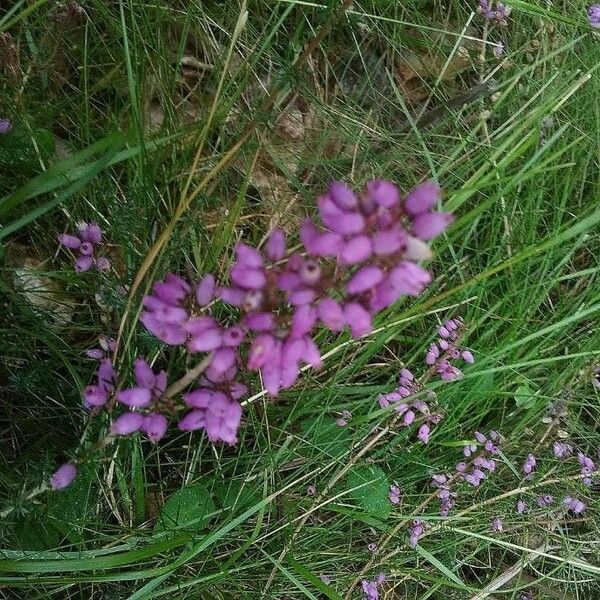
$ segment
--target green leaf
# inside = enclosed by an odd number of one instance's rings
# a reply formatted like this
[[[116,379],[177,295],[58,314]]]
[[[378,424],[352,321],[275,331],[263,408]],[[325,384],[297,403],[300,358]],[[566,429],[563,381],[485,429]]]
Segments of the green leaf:
[[[420,554],[423,558],[429,562],[445,575],[449,579],[460,586],[464,589],[469,589],[461,579],[452,571],[428,551],[418,544],[415,548],[415,551]]]
[[[202,484],[192,484],[184,487],[173,494],[164,505],[155,528],[156,532],[181,528],[192,530],[200,530],[207,524],[211,517],[211,513],[215,512],[215,507],[209,493]]]
[[[309,441],[313,448],[332,457],[339,457],[346,453],[350,447],[351,443],[351,431],[349,427],[339,427],[330,419],[324,420],[321,416],[313,419],[308,419],[302,423],[303,439]]]
[[[389,515],[391,508],[388,495],[390,485],[386,475],[379,467],[373,466],[356,468],[350,471],[347,478],[347,484],[350,491],[350,495],[364,511],[385,519]]]
[[[30,132],[20,124],[16,124],[8,134],[0,136],[0,167],[16,171],[28,175],[41,170],[40,159],[45,162],[54,152],[55,145],[53,133],[45,129],[35,129]]]
[[[233,480],[225,483],[221,482],[215,484],[213,488],[213,494],[219,506],[225,510],[233,511],[240,509],[245,509],[258,503],[261,499],[253,487],[241,481]]]
[[[517,407],[522,408],[526,410],[534,407],[535,403],[535,394],[529,387],[526,382],[518,386],[515,392],[515,400]]]

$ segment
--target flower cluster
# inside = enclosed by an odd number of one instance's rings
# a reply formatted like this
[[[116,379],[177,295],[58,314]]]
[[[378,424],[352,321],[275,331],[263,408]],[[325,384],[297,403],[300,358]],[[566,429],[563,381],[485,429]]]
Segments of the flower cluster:
[[[408,398],[421,390],[421,385],[409,369],[402,369],[398,387],[394,391],[384,394],[378,395],[378,403],[382,409],[394,404],[395,411],[403,418],[399,422],[401,426],[410,426],[416,421],[418,414],[420,425],[418,431],[418,439],[425,444],[429,441],[431,430],[431,426],[440,422],[442,415],[437,412],[432,412],[428,404],[425,400],[416,399],[408,402]],[[435,399],[435,395],[431,391],[431,397]]]
[[[409,529],[409,543],[412,548],[415,548],[425,531],[425,523],[421,520],[418,519],[414,520]]]
[[[591,26],[595,28],[600,28],[600,4],[592,4],[588,9],[588,19]]]
[[[363,600],[379,600],[379,590],[380,586],[384,583],[386,578],[384,574],[380,573],[374,581],[364,580],[361,581],[363,596]]]
[[[464,462],[459,462],[456,466],[456,470],[459,475],[465,482],[474,487],[478,487],[490,474],[496,470],[496,457],[500,451],[499,448],[503,438],[498,432],[492,431],[486,436],[477,430],[474,435],[476,441],[483,446],[478,452],[479,447],[477,443],[471,443],[463,448],[463,453],[466,458],[471,458],[471,469],[468,464]]]
[[[177,275],[170,274],[152,286],[152,294],[145,297],[140,322],[157,338],[169,345],[185,347],[190,354],[209,353],[210,362],[200,387],[182,398],[192,410],[179,423],[182,430],[205,429],[211,440],[233,443],[242,417],[238,402],[246,392],[246,387],[234,379],[241,370],[260,372],[264,388],[272,397],[294,385],[304,364],[318,370],[322,365],[320,351],[314,338],[316,328],[320,325],[335,333],[347,327],[355,338],[371,331],[373,317],[405,295],[418,296],[432,278],[417,262],[431,256],[426,241],[443,232],[452,220],[452,215],[433,210],[441,198],[441,188],[432,182],[425,182],[410,192],[403,203],[397,187],[389,181],[374,180],[358,195],[341,182],[331,183],[327,194],[317,199],[321,224],[308,219],[301,224],[300,233],[305,252],[289,252],[285,233],[279,229],[272,230],[262,250],[240,242],[235,247],[235,259],[228,272],[228,285],[218,285],[213,274],[205,275],[196,286]],[[222,324],[211,312],[216,300],[240,309],[238,321]],[[426,442],[429,435],[429,425],[424,424],[419,437]],[[425,402],[419,407],[431,423],[437,418],[429,414]],[[345,412],[337,423],[343,426],[351,416]]]
[[[528,454],[525,461],[523,465],[523,471],[525,475],[525,479],[533,479],[535,469],[537,464],[537,460],[533,454]]]
[[[401,502],[402,491],[399,486],[394,484],[390,486],[390,490],[388,495],[391,505],[397,505]]]
[[[450,477],[444,474],[435,474],[432,478],[432,486],[439,488],[438,496],[440,500],[440,515],[446,517],[455,504],[456,494],[450,491],[450,484],[451,480]]]
[[[479,0],[479,12],[485,19],[505,25],[507,19],[511,12],[510,8],[501,2],[495,2],[495,8],[492,8],[491,0]]]
[[[563,505],[569,510],[575,514],[580,514],[584,512],[586,508],[586,506],[584,502],[577,498],[572,497],[568,496],[563,499]]]
[[[98,224],[93,222],[89,223],[81,222],[77,224],[77,230],[76,235],[66,234],[61,234],[57,236],[59,243],[64,246],[72,250],[77,251],[79,255],[76,259],[74,265],[75,271],[79,273],[87,271],[94,267],[101,271],[107,271],[110,267],[110,261],[105,257],[99,257],[95,256],[95,252],[102,241],[102,231]]]
[[[447,320],[439,327],[438,332],[439,337],[437,341],[431,344],[426,355],[425,360],[426,364],[435,367],[435,371],[443,380],[448,381],[459,379],[462,375],[462,371],[451,362],[455,360],[460,359],[470,364],[475,363],[471,350],[460,348],[458,344],[459,339],[464,329],[464,321],[459,317],[451,319]]]
[[[99,362],[97,373],[96,383],[86,387],[83,392],[84,406],[89,409],[97,409],[104,406],[107,402],[111,393],[114,389],[117,375],[110,358],[102,358]]]
[[[596,470],[596,466],[593,460],[585,454],[581,452],[578,452],[577,457],[580,467],[580,472],[582,476],[582,481],[586,486],[590,487],[592,484],[592,475]]]

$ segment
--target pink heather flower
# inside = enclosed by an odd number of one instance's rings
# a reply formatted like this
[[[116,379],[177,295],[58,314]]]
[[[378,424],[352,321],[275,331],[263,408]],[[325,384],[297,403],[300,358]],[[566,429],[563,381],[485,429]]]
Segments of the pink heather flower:
[[[90,385],[85,388],[83,392],[84,406],[89,409],[104,406],[108,400],[109,392],[101,386],[95,385]]]
[[[492,51],[495,57],[499,59],[500,58],[505,54],[505,47],[503,43],[501,42],[497,42],[497,43],[493,45]]]
[[[286,253],[287,247],[285,232],[281,229],[272,229],[266,242],[265,253],[268,259],[273,262],[277,262],[283,259]]]
[[[242,410],[241,405],[231,397],[223,393],[200,389],[184,395],[184,400],[187,404],[199,408],[186,414],[179,423],[178,428],[183,431],[191,431],[204,428],[211,443],[221,441],[232,445],[237,443],[237,433],[241,422]]]
[[[384,275],[380,268],[373,266],[365,266],[360,269],[350,280],[346,286],[347,293],[352,295],[364,292],[374,287],[383,280]]]
[[[528,508],[526,502],[521,499],[520,498],[517,502],[516,509],[517,507],[517,512],[520,514],[524,513],[528,511]]]
[[[564,506],[569,510],[575,514],[580,514],[585,511],[586,507],[585,503],[578,499],[573,497],[567,496],[563,501]]]
[[[50,480],[50,485],[53,490],[60,490],[69,486],[77,475],[77,469],[75,465],[71,463],[66,463],[62,465],[55,471]]]
[[[501,532],[503,531],[503,524],[502,520],[498,517],[495,517],[492,522],[491,525],[491,529],[492,531]]]
[[[386,180],[375,179],[368,183],[366,187],[367,192],[371,199],[378,205],[384,208],[394,208],[399,202],[400,193],[396,185]]]
[[[147,436],[152,443],[156,443],[164,437],[168,426],[168,422],[165,416],[157,413],[152,413],[145,416],[140,428]]]
[[[110,268],[110,263],[106,257],[94,257],[95,248],[102,242],[102,231],[97,223],[77,223],[77,235],[65,234],[61,234],[57,236],[58,242],[62,245],[72,250],[77,250],[80,255],[76,259],[74,265],[75,271],[78,273],[86,272],[95,266],[98,270],[105,271]]]
[[[199,306],[206,306],[213,300],[215,293],[215,280],[214,276],[209,274],[202,278],[198,284],[197,284],[195,292],[196,296],[196,300]]]
[[[378,547],[376,543],[375,543],[372,542],[367,545],[368,550],[372,553],[376,553],[378,551]]]
[[[4,135],[8,133],[12,130],[12,124],[10,120],[8,119],[0,119],[0,135]]]
[[[523,466],[523,472],[527,475],[531,475],[534,471],[536,467],[537,462],[535,457],[531,454],[529,454],[526,459]]]
[[[430,240],[446,230],[449,225],[453,222],[454,218],[450,213],[435,212],[433,213],[424,213],[420,214],[414,218],[412,230],[416,237],[425,240]]]
[[[363,600],[379,600],[379,595],[377,582],[375,581],[362,580],[361,582],[363,595]]]
[[[562,459],[566,458],[572,454],[572,447],[568,444],[563,442],[555,441],[553,444],[553,452],[556,458]]]
[[[347,265],[352,265],[363,262],[369,258],[373,252],[373,246],[370,238],[365,235],[359,235],[351,239],[343,245],[339,253],[339,259],[342,264]]]
[[[554,502],[554,497],[550,495],[544,495],[539,497],[538,496],[537,502],[538,506],[544,508],[542,507],[547,507],[553,504]]]
[[[343,309],[339,302],[338,302],[332,298],[326,297],[319,302],[317,312],[318,317],[323,324],[332,331],[341,331],[346,324],[346,321]]]
[[[362,305],[357,302],[348,302],[344,308],[344,318],[350,327],[353,338],[359,338],[371,331],[372,327],[371,317],[369,313],[364,309]]]
[[[140,430],[145,419],[144,414],[132,412],[127,412],[120,415],[113,423],[110,430],[112,435],[121,436],[129,435]]]
[[[405,202],[405,209],[408,214],[412,216],[416,216],[428,211],[437,205],[441,199],[442,189],[434,182],[429,180],[415,187],[408,195]]]
[[[430,426],[426,423],[422,425],[421,425],[418,431],[418,438],[423,444],[427,444],[429,442],[430,432]]]
[[[157,374],[154,373],[149,365],[144,359],[138,358],[134,364],[135,379],[138,387],[136,387],[120,390],[117,394],[117,400],[124,405],[131,407],[139,407],[148,405],[152,401],[158,399],[164,392],[166,388],[167,378],[167,372],[161,371]]]
[[[578,452],[577,457],[580,465],[582,469],[586,469],[589,471],[595,471],[595,465],[591,458],[587,456],[582,452]]]
[[[336,425],[343,427],[347,425],[349,420],[351,420],[352,416],[351,412],[347,410],[343,410],[341,414],[341,417],[336,420]]]
[[[420,538],[421,538],[425,530],[424,526],[424,522],[420,520],[415,520],[409,530],[409,543],[412,548],[416,547]]]
[[[319,579],[325,584],[327,585],[331,585],[332,581],[332,578],[329,576],[325,574],[321,575],[319,575]]]
[[[589,7],[587,13],[589,22],[592,27],[596,28],[600,28],[600,4],[594,4]]]
[[[396,485],[392,485],[390,486],[389,497],[390,503],[394,505],[398,505],[400,502],[402,493],[400,488]]]
[[[316,486],[313,484],[309,484],[306,489],[306,492],[308,496],[315,496],[316,494]]]

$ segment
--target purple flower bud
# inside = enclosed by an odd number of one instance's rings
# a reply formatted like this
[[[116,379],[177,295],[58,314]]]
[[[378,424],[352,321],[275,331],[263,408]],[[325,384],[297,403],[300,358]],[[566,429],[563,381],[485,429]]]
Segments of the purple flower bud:
[[[12,124],[10,120],[8,119],[0,119],[0,135],[4,135],[8,133],[12,130]]]
[[[473,354],[468,350],[464,350],[461,354],[462,357],[464,361],[470,364],[473,364],[475,361]]]
[[[76,272],[81,273],[90,270],[94,263],[93,257],[88,256],[81,256],[76,259],[74,266]]]
[[[80,251],[82,255],[87,256],[91,256],[93,253],[93,247],[91,243],[87,242],[82,242],[79,248]]]
[[[425,424],[421,425],[418,431],[418,438],[422,443],[426,444],[429,442],[430,432],[430,428],[428,424]]]
[[[337,255],[343,243],[343,237],[336,233],[320,233],[310,219],[307,219],[302,222],[300,232],[302,242],[308,254],[315,256],[333,256]]]
[[[354,193],[349,186],[340,181],[332,181],[329,187],[329,197],[341,208],[345,210],[354,210],[358,205],[358,201]]]
[[[98,382],[101,387],[108,391],[113,389],[115,380],[117,375],[111,360],[110,358],[105,358],[100,361],[98,368]]]
[[[104,352],[102,349],[98,348],[94,348],[92,349],[86,350],[85,354],[90,358],[97,360],[101,360],[104,356]]]
[[[213,275],[209,274],[202,278],[196,287],[196,300],[199,306],[205,306],[209,304],[212,300],[214,296],[215,290],[215,279]]]
[[[217,296],[223,301],[233,306],[240,307],[244,300],[245,295],[245,291],[238,288],[232,287],[222,287],[217,289]]]
[[[360,235],[351,239],[343,245],[339,255],[339,258],[343,265],[353,265],[362,262],[370,257],[372,253],[372,247],[370,238],[365,235]]]
[[[376,553],[378,551],[378,547],[376,543],[375,543],[372,542],[367,545],[368,550],[372,553]]]
[[[563,459],[569,456],[572,452],[572,448],[569,444],[557,441],[555,441],[553,445],[553,450],[555,457]]]
[[[455,470],[459,473],[464,473],[466,470],[466,463],[462,462],[458,462],[455,468]]]
[[[217,373],[223,373],[232,367],[236,361],[236,354],[234,350],[228,347],[222,347],[214,352],[210,367]]]
[[[554,502],[554,497],[550,495],[546,495],[538,497],[537,502],[538,506],[544,508],[542,507],[547,507],[553,504]]]
[[[164,437],[168,426],[168,422],[165,416],[157,413],[152,413],[146,416],[145,416],[140,429],[146,434],[148,438],[152,443],[156,443]]]
[[[371,317],[367,311],[357,302],[349,302],[344,307],[344,318],[350,327],[353,338],[358,338],[370,332],[372,328]]]
[[[134,361],[134,373],[136,382],[139,387],[151,390],[154,388],[155,382],[155,375],[151,368],[144,359],[139,358]]]
[[[415,413],[411,410],[409,410],[404,414],[403,423],[405,426],[409,426],[414,422],[415,418]]]
[[[192,335],[186,346],[189,352],[193,353],[200,352],[210,352],[220,347],[222,343],[222,335],[220,331],[215,328],[207,329],[196,335]]]
[[[335,300],[331,298],[323,298],[318,305],[317,313],[319,318],[326,327],[333,331],[341,331],[346,324],[346,320],[341,305]]]
[[[366,291],[377,285],[383,278],[383,273],[379,267],[368,265],[359,269],[347,283],[346,288],[347,292],[352,295],[361,293]]]
[[[235,264],[230,270],[230,276],[235,285],[248,290],[258,290],[263,288],[266,283],[266,277],[263,270],[246,266],[241,264]]]
[[[527,512],[528,508],[526,502],[521,499],[520,498],[517,502],[517,512],[520,514]]]
[[[129,435],[139,430],[144,422],[144,414],[133,412],[127,412],[120,415],[113,423],[110,429],[111,435]]]
[[[105,257],[99,257],[94,259],[94,264],[98,270],[99,270],[104,272],[109,270],[110,268],[110,261]]]
[[[586,469],[590,471],[594,471],[595,469],[595,465],[591,458],[590,458],[581,452],[578,452],[577,459],[578,457],[578,461],[582,468]]]
[[[240,265],[254,269],[259,269],[264,266],[264,262],[260,252],[251,246],[243,243],[237,243],[234,249],[236,256],[236,260]]]
[[[407,261],[401,261],[390,273],[389,280],[393,287],[401,294],[408,294],[414,296],[420,295],[424,289],[431,281],[431,275],[419,266],[414,263]]]
[[[376,232],[373,236],[372,241],[372,248],[374,253],[379,256],[387,256],[397,252],[407,244],[407,237],[405,233],[401,228],[396,226],[392,228]]]
[[[486,436],[482,433],[478,431],[476,431],[474,435],[475,439],[480,443],[484,445],[487,440]]]
[[[390,182],[385,180],[376,179],[369,182],[366,187],[369,195],[375,203],[384,208],[391,208],[398,204],[400,194],[397,186]]]
[[[303,360],[314,369],[319,370],[323,365],[318,346],[316,344],[312,338],[306,335],[303,339],[304,344],[305,344],[303,356]]]
[[[434,213],[424,213],[417,216],[413,222],[413,232],[415,236],[424,240],[429,240],[435,237],[447,229],[448,226],[453,222],[454,218],[451,213],[436,212]]]
[[[92,244],[97,244],[101,242],[102,238],[102,231],[98,224],[94,222],[88,223],[81,223],[77,225],[79,232],[79,236],[82,241],[86,242],[90,242]]]
[[[306,489],[306,492],[308,496],[315,496],[316,494],[316,486],[313,484],[309,484]],[[321,580],[325,583],[330,583],[330,581],[328,582],[324,581],[323,577],[328,577],[326,576],[321,576]]]
[[[588,18],[590,25],[594,28],[600,28],[600,4],[592,4],[588,9],[587,14],[588,12]]]
[[[105,405],[108,399],[108,391],[100,386],[94,385],[90,385],[85,388],[83,392],[84,406],[89,409]]]
[[[405,209],[408,214],[414,216],[424,213],[434,207],[441,199],[441,188],[435,182],[428,180],[414,188],[408,195],[405,202]]]
[[[503,524],[502,520],[498,517],[495,517],[492,522],[491,527],[492,531],[501,532],[503,531]]]
[[[55,471],[50,480],[50,485],[53,490],[60,490],[69,486],[77,475],[77,469],[73,463],[66,463],[62,465]]]
[[[81,245],[81,241],[78,237],[68,234],[61,234],[57,236],[59,243],[71,249],[78,249]]]
[[[262,368],[267,362],[272,360],[275,358],[273,355],[275,348],[275,338],[271,335],[265,334],[255,337],[251,344],[247,366],[251,370],[256,370]]]
[[[244,340],[244,332],[241,327],[236,326],[232,326],[224,330],[222,335],[222,339],[225,346],[236,347],[240,345]]]
[[[131,388],[122,390],[117,393],[117,400],[124,405],[131,407],[140,407],[148,405],[151,400],[151,393],[149,389],[140,387]],[[134,415],[138,413],[130,413]]]
[[[290,335],[293,338],[299,338],[304,336],[311,331],[317,319],[317,312],[315,307],[308,305],[303,305],[295,308],[292,318],[292,322],[291,326]]]
[[[257,332],[265,332],[272,331],[275,326],[275,316],[271,313],[264,312],[262,313],[255,313],[247,315],[244,318],[243,324],[250,329]]]
[[[189,412],[179,421],[178,425],[178,429],[182,431],[192,431],[200,429],[205,426],[205,417],[206,411],[202,410],[194,410]]]
[[[339,208],[337,204],[327,197],[322,197],[318,199],[319,210],[323,222],[332,232],[342,235],[354,235],[362,232],[365,227],[365,220],[361,213],[355,212],[348,212]]]
[[[587,506],[581,500],[567,496],[563,501],[564,506],[575,514],[580,514],[584,512]]]
[[[281,260],[285,255],[287,248],[285,232],[281,228],[276,228],[271,231],[266,243],[265,253],[269,260],[276,262]]]

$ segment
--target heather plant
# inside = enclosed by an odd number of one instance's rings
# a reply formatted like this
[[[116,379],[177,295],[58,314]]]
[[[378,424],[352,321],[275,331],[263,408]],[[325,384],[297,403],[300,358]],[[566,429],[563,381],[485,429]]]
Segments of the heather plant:
[[[0,394],[3,410],[0,444],[0,595],[18,599],[123,598],[359,599],[538,600],[557,597],[595,600],[600,595],[598,394],[600,389],[598,253],[598,14],[594,4],[475,1],[442,3],[354,2],[153,3],[61,0],[9,3],[0,10]]]

